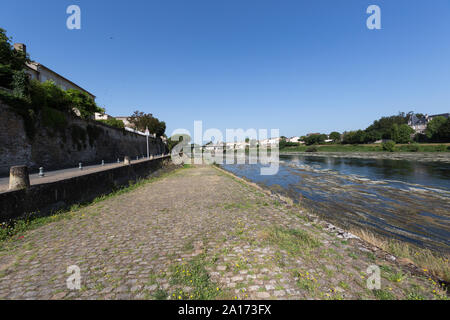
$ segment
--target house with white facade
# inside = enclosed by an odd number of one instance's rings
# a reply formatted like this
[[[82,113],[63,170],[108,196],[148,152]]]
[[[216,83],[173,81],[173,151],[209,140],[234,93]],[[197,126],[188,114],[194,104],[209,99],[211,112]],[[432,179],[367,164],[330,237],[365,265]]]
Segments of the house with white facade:
[[[440,116],[448,119],[450,117],[450,113],[445,113],[441,114],[431,115],[426,115],[422,117],[418,118],[415,114],[411,114],[411,115],[408,121],[408,125],[417,133],[422,134],[424,134],[428,124],[432,119]]]
[[[37,80],[40,82],[44,82],[48,80],[51,80],[63,90],[74,89],[85,93],[89,96],[94,100],[96,99],[96,96],[91,93],[75,83],[42,64],[34,61],[26,62],[26,73],[31,77],[29,78]],[[21,43],[15,43],[13,48],[17,51],[23,51],[26,55],[26,45]]]

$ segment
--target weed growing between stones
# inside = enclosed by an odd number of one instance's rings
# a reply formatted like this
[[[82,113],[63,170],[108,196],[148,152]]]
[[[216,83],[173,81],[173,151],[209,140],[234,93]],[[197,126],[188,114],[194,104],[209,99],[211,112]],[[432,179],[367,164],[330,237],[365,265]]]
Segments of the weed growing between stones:
[[[289,254],[294,255],[320,247],[322,243],[311,235],[311,234],[303,230],[295,229],[288,229],[280,227],[275,227],[263,236],[269,243],[279,246],[281,250],[286,250]]]
[[[171,273],[170,284],[181,288],[176,290],[170,295],[171,299],[182,300],[211,300],[216,298],[221,292],[220,288],[216,284],[212,282],[206,268],[208,263],[202,254],[187,262],[183,260],[181,263],[172,265],[169,269],[170,273]]]

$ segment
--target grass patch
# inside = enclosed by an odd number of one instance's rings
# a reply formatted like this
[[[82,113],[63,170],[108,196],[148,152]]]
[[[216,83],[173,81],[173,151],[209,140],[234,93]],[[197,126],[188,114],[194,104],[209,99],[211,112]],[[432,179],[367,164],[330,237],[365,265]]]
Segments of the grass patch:
[[[195,257],[193,260],[187,262],[183,261],[182,263],[173,265],[169,269],[171,273],[170,284],[179,286],[192,288],[188,291],[178,290],[171,294],[171,298],[179,300],[211,300],[216,298],[221,293],[219,288],[216,284],[212,282],[206,268],[208,264],[203,255]]]
[[[152,298],[155,300],[167,300],[168,294],[166,291],[160,288],[159,288],[152,294]]]
[[[405,258],[410,260],[417,266],[421,268],[424,272],[429,273],[447,282],[450,282],[450,265],[448,257],[442,256],[437,253],[435,253],[428,249],[418,248],[407,243],[389,239],[382,239],[381,237],[377,236],[370,232],[363,230],[353,230],[352,233],[358,236],[362,239],[390,253],[399,258]]]
[[[294,276],[298,278],[297,283],[297,284],[300,289],[308,291],[309,293],[313,293],[317,290],[318,286],[319,288],[317,280],[313,275],[308,272],[300,271],[294,272]]]
[[[401,272],[397,272],[397,273],[390,274],[388,277],[388,281],[389,280],[393,282],[400,282],[404,279],[405,275]]]
[[[380,289],[378,290],[373,290],[373,295],[379,300],[394,300],[395,298],[395,297],[391,292],[384,290]]]
[[[277,245],[281,249],[287,251],[289,254],[294,255],[304,252],[304,251],[320,247],[323,244],[309,233],[303,230],[295,229],[288,229],[280,227],[276,227],[267,232],[262,235],[269,243]]]

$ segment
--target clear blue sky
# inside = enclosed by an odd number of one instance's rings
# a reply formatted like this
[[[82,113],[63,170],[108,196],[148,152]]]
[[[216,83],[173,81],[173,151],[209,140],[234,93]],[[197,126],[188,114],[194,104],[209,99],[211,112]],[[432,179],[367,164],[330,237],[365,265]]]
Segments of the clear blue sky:
[[[3,1],[0,13],[0,24],[16,42],[26,43],[32,58],[74,81],[97,96],[97,102],[113,115],[128,115],[137,109],[151,113],[167,123],[169,135],[176,128],[192,129],[194,120],[203,120],[205,128],[279,128],[284,136],[302,135],[309,132],[329,132],[364,128],[378,117],[412,110],[428,114],[450,112],[450,0],[398,0],[392,1],[370,0],[308,0],[177,0],[107,1],[23,0],[19,1]],[[366,8],[371,4],[378,4],[382,11],[382,30],[371,31],[366,28]],[[80,5],[82,12],[82,30],[66,29],[66,8],[72,4]]]

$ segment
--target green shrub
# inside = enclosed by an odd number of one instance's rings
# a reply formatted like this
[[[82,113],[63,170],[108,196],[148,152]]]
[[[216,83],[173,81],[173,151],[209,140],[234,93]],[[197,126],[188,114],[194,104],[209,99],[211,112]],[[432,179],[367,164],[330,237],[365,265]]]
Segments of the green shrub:
[[[66,91],[67,98],[70,102],[71,109],[76,108],[80,113],[81,118],[86,119],[90,118],[96,112],[103,113],[105,110],[97,106],[95,102],[87,93],[83,92],[74,89],[70,89]]]
[[[121,129],[125,128],[124,127],[124,123],[121,121],[114,118],[110,118],[112,119],[102,120],[98,120],[98,121],[110,126]]]
[[[383,143],[382,142],[382,147],[383,151],[394,152],[395,144],[395,142],[391,140],[387,141]]]

